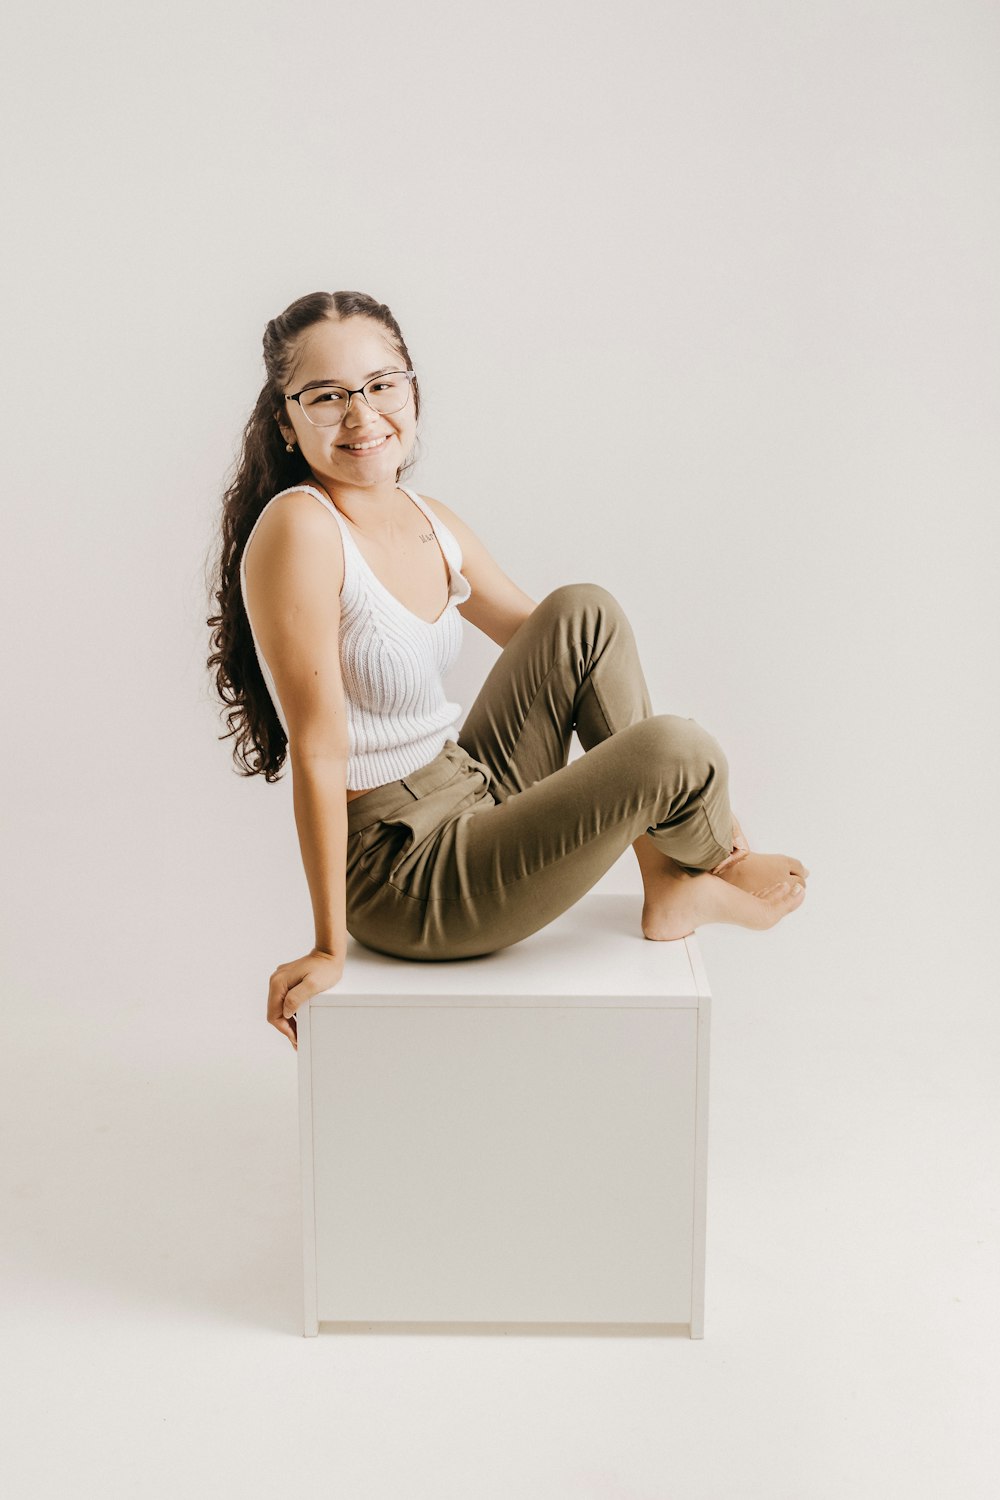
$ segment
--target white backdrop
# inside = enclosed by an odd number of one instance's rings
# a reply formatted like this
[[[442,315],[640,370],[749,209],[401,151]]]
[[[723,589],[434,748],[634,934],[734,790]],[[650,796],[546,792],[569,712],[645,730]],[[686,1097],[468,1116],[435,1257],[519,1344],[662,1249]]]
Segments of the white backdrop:
[[[936,1159],[942,1221],[961,1203],[988,1219],[987,1168],[958,1142],[987,1139],[998,1056],[997,985],[987,957],[996,904],[998,236],[998,8],[984,0],[484,4],[176,3],[150,11],[124,4],[20,10],[10,24],[5,118],[5,697],[4,1023],[15,1142],[41,1089],[39,1049],[85,1050],[94,1088],[142,1060],[260,1073],[262,1109],[290,1102],[293,1053],[263,1019],[268,973],[312,944],[311,912],[292,816],[290,770],[278,786],[236,776],[207,670],[206,575],[224,482],[263,376],[264,323],[305,291],[358,288],[388,303],[401,323],[422,382],[421,464],[406,482],[455,508],[532,598],[568,580],[599,580],[628,608],[657,710],[696,717],[727,749],[734,807],[753,846],[798,855],[812,871],[805,905],[768,934],[710,926],[699,935],[719,1002],[713,1124],[770,1093],[774,1147],[835,1093],[844,1112],[908,1058],[928,1108],[897,1143],[916,1180],[935,1148],[934,1108],[947,1110],[955,1153]],[[773,1027],[788,1051],[770,1080],[742,1080],[739,1053],[753,1026]],[[467,709],[498,649],[469,626],[450,692]],[[642,883],[629,853],[601,884],[637,894]]]

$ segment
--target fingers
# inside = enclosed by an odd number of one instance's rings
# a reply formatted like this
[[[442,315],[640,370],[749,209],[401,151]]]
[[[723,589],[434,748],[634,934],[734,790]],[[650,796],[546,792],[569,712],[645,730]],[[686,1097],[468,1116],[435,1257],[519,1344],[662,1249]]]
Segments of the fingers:
[[[292,1018],[299,1007],[318,992],[318,984],[305,977],[287,989],[282,1004],[281,1013],[284,1019]]]
[[[269,1014],[268,1019],[271,1024],[289,1039],[294,1048],[298,1049],[297,1030],[297,1024],[293,1016],[287,1019],[280,1016],[276,1018]]]
[[[295,1005],[287,1010],[287,999],[289,991],[288,978],[278,969],[272,976],[269,984],[267,1008],[267,1018],[270,1024],[274,1025],[282,1034],[286,1035],[296,1051],[298,1047],[297,1036],[297,1026],[294,1019]]]
[[[301,1004],[310,996],[311,992],[306,982],[297,980],[294,966],[282,965],[271,977],[268,995],[268,1018],[273,1021],[290,1019]]]
[[[297,1009],[318,994],[333,987],[343,975],[344,954],[312,949],[310,953],[290,963],[280,964],[271,975],[268,988],[267,1017],[270,1024],[287,1036],[297,1050],[298,1042],[296,1016]]]
[[[267,1006],[268,1019],[275,1023],[282,1016],[284,1002],[288,992],[289,986],[287,977],[279,969],[272,974],[269,984]]]

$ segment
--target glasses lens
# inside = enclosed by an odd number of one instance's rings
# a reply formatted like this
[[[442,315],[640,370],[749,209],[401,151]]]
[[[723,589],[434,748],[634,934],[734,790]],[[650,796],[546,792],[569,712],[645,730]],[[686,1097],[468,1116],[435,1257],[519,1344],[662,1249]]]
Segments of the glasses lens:
[[[330,385],[314,387],[301,395],[301,406],[308,420],[316,426],[337,425],[344,417],[348,404],[348,392],[342,388]],[[410,378],[404,373],[391,372],[374,378],[364,389],[364,394],[372,408],[378,412],[386,414],[400,410],[408,402]]]
[[[347,409],[348,401],[347,392],[341,388],[332,386],[313,387],[300,396],[301,407],[308,420],[315,425],[320,426],[335,425],[341,421]]]
[[[402,408],[406,403],[409,392],[409,377],[403,372],[390,372],[377,377],[365,387],[365,394],[370,405],[379,413],[392,413]]]

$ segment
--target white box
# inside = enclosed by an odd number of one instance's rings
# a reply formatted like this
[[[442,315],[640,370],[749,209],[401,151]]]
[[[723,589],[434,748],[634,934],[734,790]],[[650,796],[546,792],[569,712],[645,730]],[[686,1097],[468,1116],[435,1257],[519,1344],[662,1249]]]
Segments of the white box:
[[[407,962],[374,953],[351,940],[342,981],[297,1011],[304,1266],[304,1333],[315,1336],[320,1322],[377,1324],[686,1325],[692,1338],[703,1337],[705,1254],[710,994],[695,935],[670,943],[650,942],[640,933],[641,896],[589,893],[560,918],[524,941],[483,957],[445,962]]]

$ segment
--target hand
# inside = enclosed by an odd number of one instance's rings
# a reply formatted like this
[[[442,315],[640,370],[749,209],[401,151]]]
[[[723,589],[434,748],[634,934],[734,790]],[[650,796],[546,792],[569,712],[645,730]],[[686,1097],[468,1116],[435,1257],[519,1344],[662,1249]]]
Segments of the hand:
[[[711,869],[710,873],[718,875],[741,863],[751,851],[747,840],[734,814],[732,818],[733,830],[733,847],[730,853],[716,866]]]
[[[297,1008],[315,995],[335,986],[343,976],[345,957],[343,953],[336,954],[313,948],[310,953],[299,959],[279,965],[272,975],[269,984],[267,1008],[267,1020],[291,1040],[293,1046],[297,1051],[297,1026],[294,1017]]]

